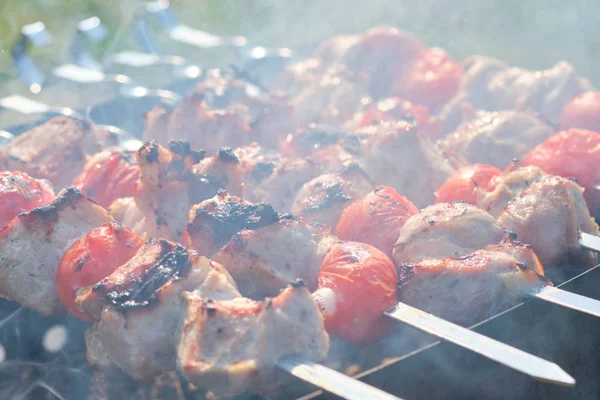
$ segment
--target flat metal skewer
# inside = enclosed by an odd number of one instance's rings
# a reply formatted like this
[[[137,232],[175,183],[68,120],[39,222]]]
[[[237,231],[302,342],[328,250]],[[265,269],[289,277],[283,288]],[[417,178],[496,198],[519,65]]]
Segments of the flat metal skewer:
[[[476,332],[455,324],[403,303],[399,303],[383,314],[388,317],[411,326],[427,333],[475,352],[485,357],[528,375],[538,380],[563,386],[575,386],[575,379],[556,364],[503,343],[480,334]]]
[[[398,400],[399,398],[379,389],[334,370],[317,363],[297,357],[285,357],[278,360],[277,366],[281,369],[303,380],[319,387],[324,390],[346,399],[351,400]]]
[[[531,296],[552,303],[578,311],[600,318],[600,301],[563,290],[559,288],[548,286],[536,293],[531,294]],[[600,253],[600,237],[586,233],[580,232],[579,244],[583,247],[595,252]]]

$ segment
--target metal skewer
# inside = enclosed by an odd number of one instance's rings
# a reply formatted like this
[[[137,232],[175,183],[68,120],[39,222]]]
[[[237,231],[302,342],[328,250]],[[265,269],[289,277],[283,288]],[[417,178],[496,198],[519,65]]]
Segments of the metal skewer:
[[[403,303],[399,303],[383,314],[398,322],[402,322],[427,333],[475,352],[485,357],[528,375],[538,380],[564,386],[575,386],[575,380],[558,365],[478,333],[435,316]]]
[[[366,399],[375,400],[393,400],[399,398],[334,370],[317,363],[297,357],[285,357],[278,360],[277,365],[279,368],[307,382],[317,386],[324,390],[346,399],[351,400],[362,400]]]

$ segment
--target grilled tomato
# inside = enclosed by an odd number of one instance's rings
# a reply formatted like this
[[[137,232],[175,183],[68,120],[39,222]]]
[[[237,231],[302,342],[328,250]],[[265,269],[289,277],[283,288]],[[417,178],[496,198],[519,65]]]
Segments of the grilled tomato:
[[[462,68],[458,62],[441,49],[435,48],[422,50],[420,56],[408,72],[399,76],[393,83],[393,87],[392,92],[402,95],[414,103],[426,105],[430,107],[436,107],[450,100],[459,91],[459,85],[463,72]]]
[[[560,116],[559,123],[559,128],[563,130],[575,128],[587,129],[600,132],[600,92],[585,92],[574,98],[568,103],[564,107]]]
[[[600,191],[598,187],[600,183],[600,140],[600,133],[581,129],[569,129],[555,134],[534,148],[523,160],[523,165],[535,165],[548,173],[568,178],[576,178],[579,184],[585,189],[584,194],[588,207],[592,215],[599,215],[600,199]]]
[[[381,186],[353,203],[345,209],[337,225],[335,233],[340,239],[364,243],[374,246],[390,257],[401,228],[409,217],[419,212],[413,203],[389,186]]]
[[[136,163],[135,152],[132,152],[120,149],[107,149],[92,156],[85,165],[83,170],[75,179],[73,183],[80,191],[101,205],[107,207],[115,200],[119,198],[133,196],[136,182],[139,176],[139,170]]]
[[[495,186],[495,177],[502,175],[503,171],[493,166],[482,164],[473,164],[458,169],[454,173],[435,193],[436,199],[436,203],[449,203],[455,201],[466,201],[476,205],[476,195],[475,190],[478,189],[486,191],[492,191]]]
[[[52,201],[55,197],[52,186],[48,181],[34,178],[25,173],[16,171],[0,171],[0,228],[8,225],[11,220],[21,213],[28,211]]]
[[[391,328],[391,324],[384,317],[382,313],[395,304],[396,296],[397,273],[392,261],[382,252],[371,245],[355,242],[336,242],[332,246],[322,262],[318,277],[319,288],[313,295],[323,314],[325,326],[328,332],[344,340],[360,346],[376,342],[386,335]]]
[[[76,289],[93,285],[109,275],[118,267],[124,264],[132,258],[143,243],[141,238],[128,229],[115,222],[110,222],[94,229],[78,240],[65,252],[59,264],[56,277],[58,296],[65,307],[72,315],[87,321],[92,321],[91,317],[78,309],[75,303],[75,293]]]

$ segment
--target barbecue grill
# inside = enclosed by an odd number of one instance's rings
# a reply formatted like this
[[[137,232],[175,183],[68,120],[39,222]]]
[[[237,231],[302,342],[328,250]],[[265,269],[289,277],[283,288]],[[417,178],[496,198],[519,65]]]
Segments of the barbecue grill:
[[[108,55],[103,64],[88,51],[91,42],[105,40],[106,30],[98,17],[87,18],[72,28],[71,61],[52,70],[40,68],[29,48],[48,45],[51,39],[42,22],[25,26],[13,48],[12,56],[21,81],[13,80],[0,95],[0,138],[10,140],[10,134],[19,135],[55,115],[69,115],[91,119],[125,141],[134,141],[142,136],[144,114],[158,104],[172,106],[191,88],[205,77],[207,66],[222,66],[233,74],[245,74],[244,78],[259,86],[266,76],[280,70],[285,64],[306,58],[317,45],[311,44],[283,47],[264,47],[243,36],[219,36],[181,24],[165,0],[142,6],[128,28],[137,40],[138,47]],[[326,365],[404,399],[431,398],[516,398],[527,399],[600,398],[600,383],[596,378],[600,370],[600,320],[589,315],[535,300],[529,300],[477,324],[472,330],[559,364],[577,380],[576,387],[564,388],[534,380],[455,345],[418,335],[412,327],[400,326],[389,339],[362,349],[334,341]],[[168,373],[150,382],[136,382],[118,371],[111,370],[95,375],[86,363],[83,333],[87,324],[73,317],[46,317],[6,300],[0,300],[0,342],[4,350],[4,360],[0,365],[0,397],[35,399],[160,399],[164,398],[201,399],[211,395],[190,385],[177,373]],[[599,278],[600,267],[583,272],[577,265],[563,267],[561,276],[550,276],[565,290],[593,298],[598,298],[595,283]],[[326,399],[338,397],[299,380],[291,380],[276,398]],[[63,101],[52,101],[52,96],[62,91],[79,95]],[[253,395],[240,395],[238,399],[259,398]]]

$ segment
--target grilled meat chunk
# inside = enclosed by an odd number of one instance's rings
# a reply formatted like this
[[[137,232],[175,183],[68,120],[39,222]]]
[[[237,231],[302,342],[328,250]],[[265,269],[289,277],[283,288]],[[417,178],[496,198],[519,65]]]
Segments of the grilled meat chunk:
[[[440,149],[433,143],[420,135],[417,127],[405,121],[392,123],[383,123],[377,126],[367,127],[357,132],[362,144],[362,154],[361,163],[371,178],[379,184],[390,186],[409,199],[418,207],[423,207],[435,202],[434,191],[442,185],[454,172],[454,168]]]
[[[502,110],[527,110],[535,112],[544,120],[556,126],[561,112],[566,103],[579,94],[593,89],[589,81],[577,75],[572,65],[562,61],[551,68],[546,70],[534,71],[511,67],[497,60],[485,57],[476,56],[465,60],[465,72],[462,79],[461,86],[462,91],[476,108],[493,111]]]
[[[182,291],[198,290],[204,297],[218,299],[229,299],[239,296],[234,283],[222,266],[174,242],[151,239],[126,263],[95,285],[78,291],[75,302],[81,310],[93,316],[98,322],[91,328],[86,336],[88,349],[88,361],[92,364],[106,365],[108,359],[133,378],[149,378],[176,367],[176,344],[178,340],[178,326],[185,311],[185,304],[181,296]]]
[[[498,220],[501,225],[517,234],[519,241],[530,244],[544,265],[555,265],[572,257],[580,259],[584,265],[591,266],[595,265],[597,261],[596,254],[584,249],[578,244],[579,231],[599,236],[600,231],[590,214],[583,196],[583,189],[574,182],[564,178],[546,175],[524,190],[504,208]]]
[[[206,256],[212,256],[220,250],[222,246],[228,243],[234,235],[245,229],[258,229],[279,221],[280,216],[269,204],[255,204],[224,192],[221,192],[214,197],[191,207],[189,214],[189,222],[186,229],[186,237],[184,244]]]
[[[273,161],[259,162],[255,163],[253,167],[246,176],[244,191],[244,197],[249,200],[255,203],[267,203],[272,205],[274,209],[280,212],[290,212],[294,201],[299,191],[304,184],[319,176],[323,173],[323,168],[310,159],[296,158],[287,159],[281,158]]]
[[[401,302],[418,307],[437,316],[465,326],[471,325],[515,305],[528,293],[533,293],[547,285],[553,285],[536,271],[528,268],[528,264],[518,257],[512,249],[494,245],[492,248],[480,250],[458,258],[425,259],[412,263],[401,264],[399,268],[400,283],[398,289],[398,297]]]
[[[181,330],[181,338],[178,350],[178,366],[185,377],[193,384],[220,394],[234,394],[244,392],[267,394],[272,393],[283,385],[285,376],[275,368],[277,360],[285,356],[300,356],[306,359],[318,361],[326,357],[329,346],[329,339],[323,325],[323,319],[308,289],[303,285],[294,283],[275,297],[257,301],[242,298],[231,300],[211,300],[195,292],[186,295],[188,304],[186,317]]]
[[[393,258],[397,265],[409,262],[416,262],[421,259],[430,258],[460,257],[493,243],[499,242],[505,235],[503,229],[491,215],[469,203],[455,202],[453,203],[441,203],[427,207],[408,219],[399,232],[399,236],[393,251]]]
[[[494,178],[495,182],[494,188],[491,192],[486,191],[479,187],[475,192],[477,200],[477,205],[488,212],[493,216],[497,218],[509,202],[529,186],[546,175],[539,167],[533,166],[522,167],[519,163],[515,163],[506,170],[503,175]]]
[[[275,221],[265,226],[259,226],[255,229],[246,229],[234,235],[229,243],[224,246],[217,254],[214,259],[225,267],[235,280],[242,295],[255,299],[261,299],[267,296],[273,296],[290,281],[299,278],[305,281],[310,290],[315,290],[317,285],[317,276],[323,255],[318,251],[319,245],[323,237],[329,234],[329,229],[321,226],[314,226],[303,220],[295,218],[289,215],[282,215]]]
[[[51,184],[47,180],[39,179],[34,179],[25,173],[16,171],[0,171],[0,227],[7,226],[10,221],[21,213],[43,205],[50,202],[55,198],[54,191]]]
[[[97,134],[95,127],[89,123],[66,117],[56,117],[15,138],[7,147],[6,169],[26,172],[36,178],[49,179],[57,190],[69,185],[84,166],[89,156],[100,151],[103,144],[101,136]]]
[[[340,173],[324,174],[304,184],[298,193],[291,208],[292,214],[303,217],[312,222],[316,222],[328,225],[332,228],[336,226],[345,207],[352,201],[362,197],[374,189],[374,185],[366,173],[357,165],[353,164]]]
[[[440,143],[442,147],[457,152],[463,156],[471,163],[482,163],[504,168],[508,166],[514,158],[520,159],[526,155],[530,150],[543,141],[554,134],[554,130],[530,113],[517,111],[501,111],[499,112],[478,112],[475,118],[463,123]]]
[[[0,296],[12,300],[46,315],[51,315],[63,312],[64,308],[58,297],[56,287],[56,271],[62,255],[78,239],[94,228],[113,220],[112,216],[103,208],[82,195],[77,189],[70,187],[60,192],[55,200],[46,205],[21,214],[0,231]]]
[[[83,168],[82,172],[76,177],[73,183],[81,192],[106,208],[114,201],[119,198],[133,196],[136,183],[139,177],[140,172],[137,166],[137,161],[134,152],[122,149],[114,148],[105,150],[91,156]]]

